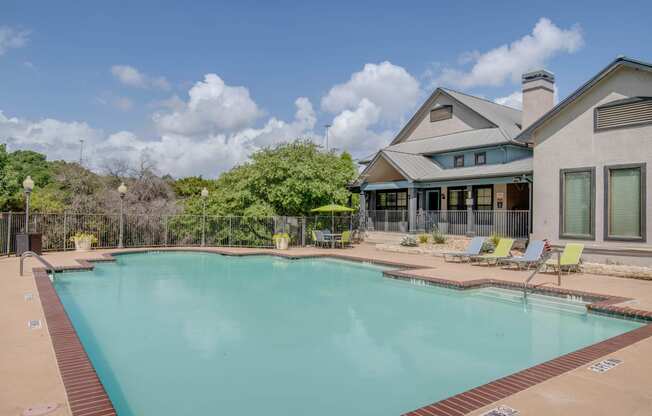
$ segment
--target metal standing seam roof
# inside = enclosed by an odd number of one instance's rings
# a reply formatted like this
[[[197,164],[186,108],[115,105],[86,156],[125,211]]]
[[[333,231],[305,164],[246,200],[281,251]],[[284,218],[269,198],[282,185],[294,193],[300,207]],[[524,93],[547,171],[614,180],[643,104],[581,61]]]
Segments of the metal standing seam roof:
[[[407,176],[409,180],[418,181],[452,180],[484,177],[501,176],[505,176],[532,172],[532,158],[530,157],[517,160],[506,163],[443,169],[428,157],[422,155],[386,150],[381,151],[381,156],[383,156],[403,174]]]
[[[498,128],[481,129],[469,130],[430,138],[408,141],[387,147],[383,150],[396,151],[417,154],[432,154],[453,151],[470,148],[481,147],[510,143],[511,141],[507,140]]]

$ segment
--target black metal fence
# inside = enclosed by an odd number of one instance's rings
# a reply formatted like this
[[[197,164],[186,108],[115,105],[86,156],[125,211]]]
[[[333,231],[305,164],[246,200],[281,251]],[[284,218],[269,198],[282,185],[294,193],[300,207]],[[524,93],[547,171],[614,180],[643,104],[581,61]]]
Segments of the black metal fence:
[[[359,228],[359,220],[357,214],[351,215],[326,215],[301,217],[291,216],[260,217],[192,215],[157,216],[137,215],[124,215],[122,223],[122,247],[163,247],[196,246],[219,247],[274,247],[274,234],[287,233],[290,239],[290,246],[304,246],[312,244],[312,231],[317,229],[322,230],[329,230],[335,233]],[[93,234],[97,239],[96,248],[115,248],[120,246],[120,214],[38,213],[29,215],[29,232],[42,233],[43,251],[62,251],[74,249],[74,242],[70,239],[77,233]],[[25,231],[26,225],[25,213],[0,213],[0,254],[9,255],[16,251],[16,235]]]

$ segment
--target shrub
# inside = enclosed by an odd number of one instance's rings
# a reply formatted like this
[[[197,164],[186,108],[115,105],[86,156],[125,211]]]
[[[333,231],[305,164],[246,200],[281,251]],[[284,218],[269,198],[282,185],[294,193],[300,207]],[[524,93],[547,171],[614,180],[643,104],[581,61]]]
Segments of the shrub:
[[[429,239],[429,236],[426,234],[421,234],[417,237],[420,244],[427,244]]]
[[[485,241],[482,247],[482,252],[493,252],[499,241],[502,237],[498,234],[494,233]]]
[[[433,232],[432,239],[434,244],[445,244],[447,240],[447,239],[446,235],[437,230],[436,230],[434,231]]]
[[[274,241],[284,238],[290,241],[290,237],[288,233],[276,233],[278,234],[274,234],[272,238],[273,238]]]
[[[418,246],[418,245],[417,241],[415,237],[408,235],[406,235],[401,239],[400,244],[402,246],[410,247],[414,247]]]

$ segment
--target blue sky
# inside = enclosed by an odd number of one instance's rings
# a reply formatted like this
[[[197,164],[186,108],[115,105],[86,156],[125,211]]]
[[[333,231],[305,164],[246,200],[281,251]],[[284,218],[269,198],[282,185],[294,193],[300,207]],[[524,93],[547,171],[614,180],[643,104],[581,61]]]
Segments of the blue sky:
[[[178,176],[196,174],[212,176],[245,159],[255,149],[300,135],[321,142],[324,123],[332,124],[334,146],[362,156],[386,144],[430,91],[441,84],[492,99],[513,96],[500,102],[517,105],[518,71],[542,65],[556,73],[559,98],[563,98],[619,54],[652,61],[651,2],[629,2],[621,8],[612,3],[542,2],[414,2],[212,2],[41,2],[4,0],[0,6],[0,142],[7,142],[11,148],[31,148],[46,152],[52,158],[76,159],[79,135],[87,141],[87,164],[98,169],[110,159],[135,159],[145,152],[157,161],[161,170]],[[195,100],[188,97],[195,86]]]

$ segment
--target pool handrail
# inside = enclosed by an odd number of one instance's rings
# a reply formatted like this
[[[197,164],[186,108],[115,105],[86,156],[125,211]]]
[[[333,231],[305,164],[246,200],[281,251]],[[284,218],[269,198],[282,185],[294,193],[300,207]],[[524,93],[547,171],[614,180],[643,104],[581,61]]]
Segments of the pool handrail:
[[[20,263],[20,276],[23,276],[24,266],[24,260],[29,257],[33,257],[43,264],[47,269],[53,273],[57,272],[56,271],[55,267],[43,258],[43,257],[32,251],[26,251],[21,254]]]

